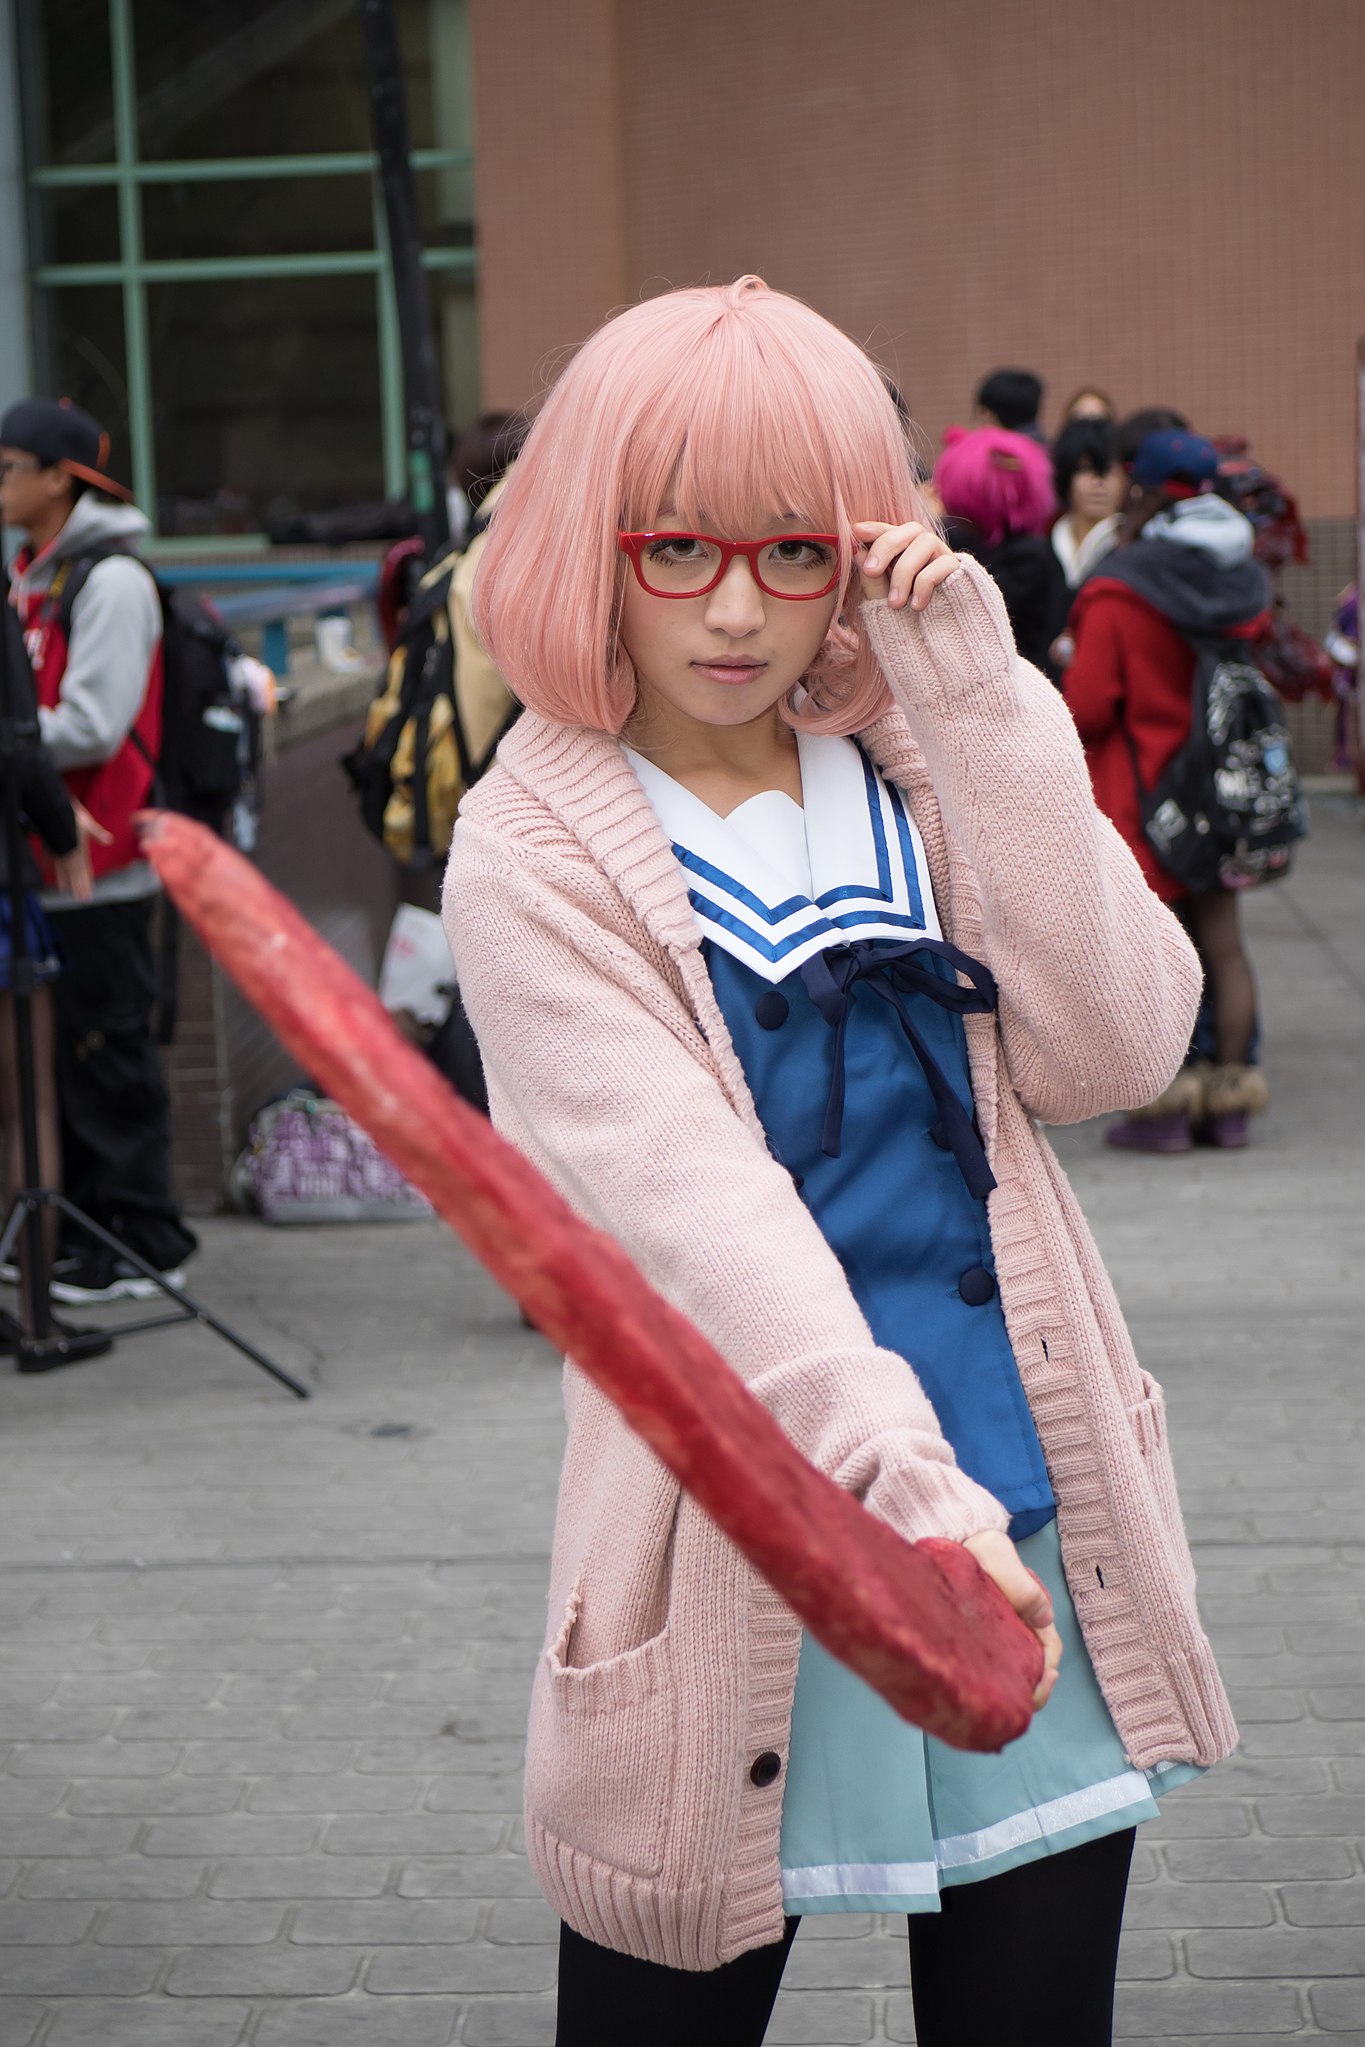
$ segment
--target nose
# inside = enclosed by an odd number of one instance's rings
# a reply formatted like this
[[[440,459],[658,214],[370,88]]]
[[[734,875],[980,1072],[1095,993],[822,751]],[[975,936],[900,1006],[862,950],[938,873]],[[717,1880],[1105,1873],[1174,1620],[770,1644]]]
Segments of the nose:
[[[725,633],[732,638],[743,637],[761,629],[766,621],[765,599],[745,557],[735,556],[720,581],[706,598],[705,621],[708,627]]]

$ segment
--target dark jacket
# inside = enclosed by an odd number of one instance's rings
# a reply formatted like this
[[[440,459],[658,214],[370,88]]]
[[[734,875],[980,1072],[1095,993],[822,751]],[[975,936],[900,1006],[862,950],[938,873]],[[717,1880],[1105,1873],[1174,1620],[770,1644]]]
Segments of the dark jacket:
[[[8,715],[20,729],[16,737],[14,770],[22,819],[55,856],[71,853],[78,843],[74,812],[60,775],[38,734],[36,695],[20,622],[12,606],[0,596],[5,640],[0,678],[5,694],[0,700],[0,717]],[[7,885],[9,872],[3,833],[0,829],[0,887]],[[37,887],[39,880],[36,865],[26,853],[26,886]]]
[[[1066,623],[1070,597],[1063,569],[1048,536],[1014,534],[989,547],[976,527],[966,519],[952,516],[945,521],[946,538],[955,552],[971,555],[987,570],[1001,591],[1020,655],[1058,684],[1060,677],[1048,651]]]
[[[1200,498],[1178,517],[1152,522],[1140,538],[1104,557],[1077,593],[1070,621],[1076,648],[1063,688],[1085,748],[1096,800],[1126,840],[1155,892],[1166,902],[1179,901],[1187,891],[1160,864],[1143,830],[1139,788],[1150,790],[1191,734],[1195,639],[1255,639],[1266,625],[1272,592],[1267,572],[1251,558],[1251,528],[1222,500]]]

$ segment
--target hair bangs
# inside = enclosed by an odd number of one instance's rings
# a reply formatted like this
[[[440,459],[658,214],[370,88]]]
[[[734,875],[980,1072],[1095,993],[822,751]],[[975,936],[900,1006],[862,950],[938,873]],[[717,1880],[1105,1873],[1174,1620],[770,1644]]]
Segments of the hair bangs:
[[[758,536],[795,516],[806,530],[835,531],[839,502],[835,453],[806,408],[794,413],[789,396],[746,344],[752,338],[728,325],[712,331],[690,366],[694,375],[673,379],[638,420],[627,451],[623,479],[623,523],[635,529],[654,523],[663,513],[692,528],[732,536]]]

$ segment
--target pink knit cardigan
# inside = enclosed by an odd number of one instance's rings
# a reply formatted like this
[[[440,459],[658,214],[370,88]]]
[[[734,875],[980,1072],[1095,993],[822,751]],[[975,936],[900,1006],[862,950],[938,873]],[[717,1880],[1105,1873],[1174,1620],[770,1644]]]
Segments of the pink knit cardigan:
[[[1139,1367],[1096,1247],[1039,1125],[1145,1104],[1164,1089],[1185,1053],[1200,985],[1194,952],[1093,800],[1080,745],[1062,698],[1017,656],[995,585],[970,561],[943,584],[923,616],[867,604],[860,615],[900,707],[860,736],[884,774],[906,792],[925,843],[941,918],[953,943],[988,962],[1001,987],[999,1016],[966,1019],[977,1112],[997,1181],[988,1209],[1006,1324],[1050,1467],[1069,1584],[1097,1676],[1133,1764],[1219,1760],[1236,1740],[1229,1708],[1199,1620],[1157,1385]],[[465,799],[448,869],[445,916],[464,998],[482,1049],[494,1118],[583,1215],[618,1238],[653,1283],[705,1331],[810,1459],[910,1539],[1004,1527],[1004,1511],[958,1468],[905,1361],[876,1347],[834,1256],[767,1145],[711,986],[681,870],[616,739],[526,713],[501,748],[498,767]],[[547,1899],[567,1923],[598,1944],[686,1969],[711,1969],[782,1934],[779,1842],[783,1779],[752,1765],[772,1752],[785,1764],[801,1626],[590,1384],[567,1371],[568,1431],[552,1563],[548,1638],[533,1690],[525,1786],[528,1849]]]

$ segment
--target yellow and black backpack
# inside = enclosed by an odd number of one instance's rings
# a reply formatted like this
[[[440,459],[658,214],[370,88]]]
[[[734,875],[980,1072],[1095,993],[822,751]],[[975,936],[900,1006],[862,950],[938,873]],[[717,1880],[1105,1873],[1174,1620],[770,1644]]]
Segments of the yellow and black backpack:
[[[467,597],[478,546],[477,539],[465,555],[449,552],[437,558],[417,582],[381,691],[371,703],[361,744],[342,763],[359,796],[362,821],[400,863],[419,870],[444,862],[459,804],[465,792],[487,768],[519,708],[468,624]]]

